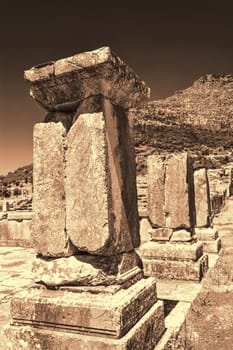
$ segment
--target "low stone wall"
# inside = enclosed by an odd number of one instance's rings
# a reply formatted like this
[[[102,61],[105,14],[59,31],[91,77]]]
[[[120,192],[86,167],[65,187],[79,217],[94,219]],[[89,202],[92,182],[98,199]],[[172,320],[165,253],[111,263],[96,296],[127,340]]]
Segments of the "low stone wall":
[[[11,246],[28,247],[32,247],[31,238],[31,227],[32,211],[11,211],[0,214],[0,246]]]

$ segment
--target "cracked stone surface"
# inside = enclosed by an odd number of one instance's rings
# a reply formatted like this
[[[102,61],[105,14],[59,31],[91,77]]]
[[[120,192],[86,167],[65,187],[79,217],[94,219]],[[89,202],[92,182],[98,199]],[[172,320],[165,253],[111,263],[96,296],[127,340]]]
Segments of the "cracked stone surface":
[[[39,104],[49,111],[72,111],[76,110],[81,101],[91,96],[100,94],[109,99],[113,103],[121,106],[126,109],[138,106],[149,100],[150,90],[146,85],[118,56],[113,53],[109,47],[104,47],[93,51],[77,54],[73,56],[55,61],[39,65],[25,71],[25,79],[30,85],[30,94]]]

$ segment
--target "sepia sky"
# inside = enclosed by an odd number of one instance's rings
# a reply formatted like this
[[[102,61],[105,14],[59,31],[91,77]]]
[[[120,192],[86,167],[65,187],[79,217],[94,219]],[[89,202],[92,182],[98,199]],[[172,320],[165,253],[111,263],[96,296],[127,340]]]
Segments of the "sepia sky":
[[[233,73],[233,10],[232,1],[204,1],[178,1],[174,0],[134,1],[77,1],[26,1],[22,0],[17,2],[7,1],[1,4],[0,23],[0,175],[32,162],[32,128],[35,123],[41,121],[46,113],[29,97],[28,88],[23,77],[23,71],[37,64],[105,46],[110,46],[152,89],[152,100],[169,96],[178,90],[186,88],[202,75],[208,73]]]

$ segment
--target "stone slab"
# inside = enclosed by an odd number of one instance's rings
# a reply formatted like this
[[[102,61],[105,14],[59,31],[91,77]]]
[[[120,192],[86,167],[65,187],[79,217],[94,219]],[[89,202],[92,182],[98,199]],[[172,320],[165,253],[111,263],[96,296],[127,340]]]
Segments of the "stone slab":
[[[152,155],[147,157],[148,185],[148,212],[149,218],[152,224],[157,226],[164,227],[166,226],[165,213],[164,214],[165,198],[165,173],[166,169],[165,162],[166,157]]]
[[[66,223],[67,233],[73,243],[79,250],[98,255],[110,255],[129,251],[140,244],[139,229],[137,206],[136,183],[136,173],[133,144],[131,140],[131,128],[127,116],[123,110],[113,106],[109,101],[105,100],[103,108],[104,112],[80,115],[70,130],[67,137],[66,168],[65,190],[66,196]]]
[[[134,326],[129,332],[120,339],[110,339],[106,337],[100,337],[53,331],[54,330],[44,330],[27,326],[17,327],[19,326],[9,326],[4,330],[9,340],[8,347],[9,350],[33,350],[38,349],[61,350],[65,349],[74,350],[80,349],[91,350],[143,350],[154,350],[154,349],[165,329],[164,322],[163,302],[157,301],[148,311]]]
[[[196,219],[196,226],[200,227],[204,227],[209,225],[210,223],[211,212],[210,205],[210,199],[209,184],[207,174],[207,172],[205,168],[201,169],[199,169],[194,172],[194,185],[195,197]]]
[[[71,255],[72,251],[65,228],[65,189],[64,185],[65,169],[65,158],[64,154],[66,145],[65,139],[66,133],[65,129],[61,123],[52,123],[39,123],[34,126],[34,132],[33,155],[34,159],[33,174],[33,205],[32,236],[33,242],[36,252],[44,256],[60,256]]]
[[[185,280],[200,281],[205,274],[208,268],[208,255],[202,255],[197,261],[187,260],[168,260],[152,259],[148,259],[142,258],[143,267],[145,276],[152,276],[158,279],[176,279]]]
[[[58,110],[65,111],[72,111],[76,110],[80,102],[88,97],[100,94],[111,100],[112,103],[119,105],[126,109],[137,106],[147,101],[150,95],[150,90],[146,85],[118,56],[113,53],[109,47],[103,47],[96,50],[82,53],[52,62],[39,65],[25,71],[25,79],[30,85],[30,94],[37,102],[49,111],[54,111]]]
[[[8,224],[8,220],[6,219],[4,219],[0,221],[0,240],[8,240],[12,238],[9,231]]]
[[[209,241],[211,240],[206,241],[202,241],[203,245],[203,251],[206,253],[218,253],[220,251],[221,247],[221,240],[222,239],[218,238],[215,240]]]
[[[161,155],[153,155],[148,157],[148,207],[149,217],[154,227],[184,228],[188,228],[193,226],[195,218],[194,193],[193,182],[193,173],[187,153],[179,153],[165,156]]]
[[[195,228],[195,233],[198,240],[205,241],[209,241],[216,240],[218,237],[218,230],[216,228],[206,227],[204,228]]]
[[[76,255],[68,257],[53,259],[47,259],[37,258],[33,261],[32,270],[35,276],[35,282],[44,284],[50,287],[60,286],[65,285],[78,286],[91,286],[104,285],[119,284],[127,282],[128,279],[133,278],[139,274],[141,277],[141,271],[138,265],[138,257],[134,251],[132,252],[108,257],[96,256],[88,254]]]
[[[180,259],[194,260],[195,261],[201,257],[203,253],[203,246],[201,242],[193,243],[192,244],[188,243],[160,243],[149,241],[151,242],[144,243],[138,250],[140,257],[144,259],[169,259],[173,260]]]
[[[149,218],[142,218],[140,221],[140,238],[141,244],[143,243],[151,240],[151,225],[148,219]]]
[[[157,301],[156,288],[156,281],[152,278],[147,279],[142,279],[127,289],[121,289],[112,295],[100,293],[94,294],[90,292],[74,293],[66,291],[54,291],[43,289],[32,289],[18,294],[11,300],[11,315],[13,320],[13,324],[20,325],[32,325],[36,327],[84,334],[90,334],[115,338],[121,337],[128,332],[131,328],[152,306]]]
[[[183,230],[178,230],[174,231],[171,238],[171,242],[190,242],[192,239],[192,233],[189,231],[182,229]]]
[[[148,218],[148,210],[143,208],[140,208],[139,206],[138,210],[138,214],[140,218]]]
[[[200,281],[180,280],[174,280],[158,279],[157,282],[157,295],[158,299],[163,300],[167,300],[187,302],[192,302],[196,296],[197,296],[200,291],[202,286],[199,282]]]
[[[12,220],[20,221],[25,220],[30,220],[32,219],[32,215],[33,215],[32,211],[9,211],[7,217],[7,218],[9,221]]]
[[[165,323],[166,330],[159,342],[156,346],[156,350],[185,349],[186,345],[186,336],[185,321],[189,311],[191,307],[191,304],[186,302],[179,302],[172,310],[166,318]]]
[[[185,227],[189,228],[193,225],[194,207],[193,179],[192,169],[190,165],[190,161],[187,153],[180,153],[167,156],[166,163],[166,170],[165,193],[165,204],[164,208],[166,225],[164,226],[174,228]]]
[[[173,229],[164,227],[164,228],[151,229],[150,231],[151,235],[151,239],[154,241],[169,241],[172,235],[173,231]]]

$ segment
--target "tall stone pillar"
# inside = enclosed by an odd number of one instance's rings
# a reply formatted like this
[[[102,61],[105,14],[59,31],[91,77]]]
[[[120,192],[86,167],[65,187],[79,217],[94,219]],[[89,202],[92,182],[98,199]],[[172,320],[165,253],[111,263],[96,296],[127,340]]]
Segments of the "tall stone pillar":
[[[11,303],[12,323],[7,332],[13,350],[21,340],[24,349],[67,349],[71,350],[82,349],[154,349],[164,329],[163,304],[157,301],[156,284],[154,278],[144,278],[138,263],[138,257],[134,249],[140,245],[138,222],[134,149],[131,137],[131,127],[128,115],[128,109],[146,101],[149,95],[149,89],[109,48],[105,47],[98,50],[77,55],[33,68],[25,72],[25,76],[30,85],[30,93],[35,100],[48,110],[44,123],[37,124],[34,129],[34,201],[33,236],[37,257],[33,265],[36,282],[34,287],[14,298]]]
[[[141,245],[139,252],[142,258],[145,275],[154,276],[161,279],[169,279],[200,280],[208,266],[208,257],[203,254],[203,247],[201,242],[197,242],[194,236],[195,216],[194,188],[193,171],[191,161],[187,153],[176,153],[178,154],[160,155],[153,155],[148,157],[148,214],[152,229],[150,230],[151,240]]]
[[[210,200],[210,196],[209,183],[207,175],[207,171],[205,168],[201,168],[194,171],[194,183],[195,195],[196,217],[196,223],[195,232],[197,239],[203,243],[204,252],[209,253],[218,253],[221,247],[221,241],[219,237],[218,238],[218,233],[217,229],[213,227]]]

